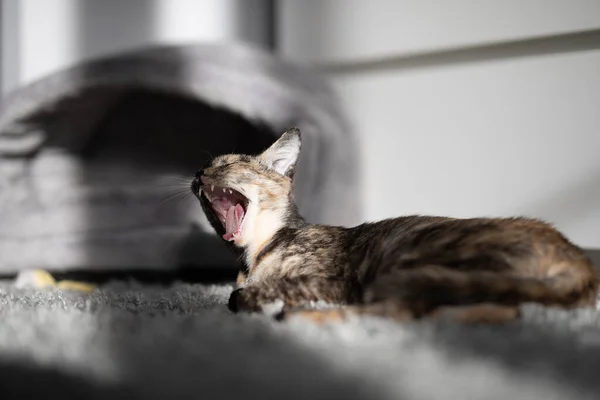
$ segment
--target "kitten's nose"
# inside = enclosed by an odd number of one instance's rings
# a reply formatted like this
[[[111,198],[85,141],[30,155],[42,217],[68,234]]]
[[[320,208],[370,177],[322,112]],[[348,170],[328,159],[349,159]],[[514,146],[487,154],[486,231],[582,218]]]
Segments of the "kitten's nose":
[[[204,170],[205,169],[200,169],[195,173],[195,177],[198,179],[200,179],[203,174]]]

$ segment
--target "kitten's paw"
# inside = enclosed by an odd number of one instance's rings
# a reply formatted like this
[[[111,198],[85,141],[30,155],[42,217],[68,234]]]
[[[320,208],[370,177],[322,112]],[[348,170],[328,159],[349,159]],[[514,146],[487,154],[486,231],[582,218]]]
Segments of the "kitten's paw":
[[[253,287],[237,288],[231,294],[228,303],[229,310],[235,313],[240,312],[259,312],[270,316],[277,315],[284,307],[284,302],[280,299],[276,299],[266,296],[256,288]]]
[[[238,288],[233,291],[230,296],[228,300],[228,309],[232,312],[236,313],[239,311],[238,302],[238,297],[240,296],[240,292],[244,289]]]
[[[257,312],[261,311],[260,307],[257,301],[257,293],[251,288],[239,288],[234,290],[231,294],[228,302],[228,306],[229,310],[235,313],[240,312]]]

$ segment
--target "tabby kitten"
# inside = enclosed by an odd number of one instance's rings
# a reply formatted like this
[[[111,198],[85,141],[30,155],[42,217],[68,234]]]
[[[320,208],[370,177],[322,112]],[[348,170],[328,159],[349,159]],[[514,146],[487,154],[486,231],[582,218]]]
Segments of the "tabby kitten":
[[[279,318],[295,315],[317,321],[343,319],[350,315],[368,314],[399,320],[443,316],[466,322],[511,320],[519,316],[519,305],[528,301],[567,308],[594,306],[600,282],[591,262],[581,250],[550,225],[540,220],[523,218],[473,218],[465,219],[413,215],[366,223],[353,227],[329,226],[306,223],[293,201],[294,173],[301,147],[301,132],[296,128],[286,131],[269,149],[257,156],[232,154],[217,157],[196,174],[191,187],[214,229],[240,257],[242,264],[235,289],[228,300],[231,311],[260,312],[277,303],[282,307]],[[312,307],[319,301],[338,306],[323,309]]]

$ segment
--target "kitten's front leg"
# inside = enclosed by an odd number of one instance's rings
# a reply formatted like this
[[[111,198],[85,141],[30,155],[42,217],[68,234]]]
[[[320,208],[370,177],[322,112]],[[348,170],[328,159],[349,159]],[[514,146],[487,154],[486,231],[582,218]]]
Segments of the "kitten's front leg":
[[[299,276],[292,278],[269,279],[253,283],[233,291],[229,299],[228,308],[234,312],[258,312],[265,311],[265,307],[279,302],[283,308],[295,308],[308,306],[313,302],[321,301],[331,304],[346,304],[354,302],[357,297],[356,292],[350,282],[334,278],[326,277]]]

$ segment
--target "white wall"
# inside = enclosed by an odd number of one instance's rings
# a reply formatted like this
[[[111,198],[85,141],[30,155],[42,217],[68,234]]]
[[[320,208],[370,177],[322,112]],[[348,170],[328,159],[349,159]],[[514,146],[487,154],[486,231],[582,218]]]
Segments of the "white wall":
[[[439,1],[330,0],[299,2],[284,0],[279,15],[280,52],[290,59],[313,66],[329,75],[361,140],[365,188],[365,218],[370,220],[410,213],[442,214],[462,217],[526,215],[544,218],[554,223],[579,245],[600,248],[600,35],[588,34],[585,45],[561,41],[560,37],[519,47],[519,41],[578,32],[600,28],[600,1],[582,1],[534,0],[525,1],[459,0],[450,7],[441,7]],[[504,42],[497,50],[487,47]]]
[[[269,41],[268,17],[268,1],[262,0],[36,0],[3,0],[2,16],[3,26],[2,44],[7,54],[2,58],[3,81],[3,93],[7,92],[16,87],[86,59],[152,44],[177,44],[201,41],[241,40],[264,46]]]
[[[279,10],[279,40],[283,53],[295,60],[313,63],[348,62],[379,58],[493,43],[500,41],[519,40],[600,28],[600,2],[596,0],[457,0],[448,1],[440,0],[311,0],[305,1],[281,0]]]

